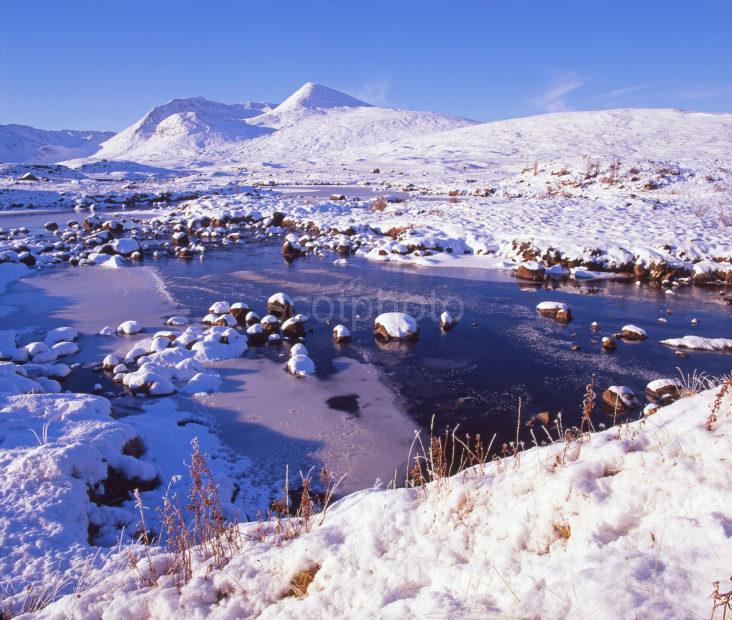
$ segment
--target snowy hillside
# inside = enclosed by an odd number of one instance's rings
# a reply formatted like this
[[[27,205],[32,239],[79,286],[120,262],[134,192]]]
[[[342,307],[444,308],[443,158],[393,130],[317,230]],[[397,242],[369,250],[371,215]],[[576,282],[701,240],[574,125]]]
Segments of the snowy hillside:
[[[307,82],[277,107],[255,102],[230,105],[208,101],[202,98],[175,100],[152,110],[141,119],[106,142],[94,158],[121,159],[170,167],[187,167],[246,165],[307,165],[311,162],[327,163],[356,160],[370,147],[390,141],[458,128],[473,123],[465,119],[429,112],[418,112],[375,107],[331,88]]]
[[[588,157],[623,161],[660,160],[675,161],[692,167],[699,161],[729,163],[732,140],[732,114],[709,114],[667,109],[617,109],[600,111],[559,113],[485,123],[428,136],[415,136],[372,150],[373,155],[377,160],[412,168],[427,165],[478,169],[509,165],[532,165],[534,161],[545,162],[559,159]]]
[[[0,162],[20,162],[48,164],[75,158],[87,157],[97,152],[101,143],[113,136],[114,132],[71,130],[48,131],[23,125],[9,124],[0,126]]]

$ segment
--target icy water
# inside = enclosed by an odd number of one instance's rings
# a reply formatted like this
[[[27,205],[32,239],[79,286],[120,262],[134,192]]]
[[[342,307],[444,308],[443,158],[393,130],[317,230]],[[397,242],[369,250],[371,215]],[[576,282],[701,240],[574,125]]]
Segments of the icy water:
[[[212,300],[246,301],[262,315],[269,295],[282,290],[295,299],[296,311],[311,315],[306,343],[321,378],[334,374],[334,358],[351,357],[376,367],[382,380],[398,395],[402,408],[423,426],[428,426],[434,416],[438,428],[461,426],[462,431],[509,438],[514,434],[519,397],[522,402],[524,419],[540,411],[562,411],[565,424],[577,422],[585,385],[595,376],[599,391],[610,385],[628,385],[642,398],[649,380],[699,370],[714,375],[732,370],[732,354],[691,351],[683,360],[658,340],[690,334],[728,338],[732,332],[732,308],[716,301],[715,290],[685,287],[671,297],[658,288],[614,281],[561,284],[551,290],[543,286],[521,284],[501,272],[483,271],[428,275],[422,270],[388,267],[352,257],[346,266],[333,265],[334,257],[303,259],[288,264],[279,256],[277,247],[256,245],[208,253],[203,261],[158,263],[169,293],[195,315],[203,315]],[[422,336],[416,344],[376,344],[373,335],[373,320],[379,312],[395,310],[406,311],[418,318]],[[611,354],[600,351],[599,338],[618,331],[629,322],[646,329],[650,339],[636,343],[618,341],[618,350]],[[535,304],[547,300],[567,302],[576,317],[566,326],[537,314]],[[359,395],[346,387],[331,407],[357,416]],[[353,343],[337,346],[330,339],[333,325],[343,323],[352,331]],[[442,332],[437,319],[444,308],[460,319],[456,329]],[[246,354],[282,360],[280,347],[254,348]],[[594,320],[602,326],[598,333],[589,328]]]

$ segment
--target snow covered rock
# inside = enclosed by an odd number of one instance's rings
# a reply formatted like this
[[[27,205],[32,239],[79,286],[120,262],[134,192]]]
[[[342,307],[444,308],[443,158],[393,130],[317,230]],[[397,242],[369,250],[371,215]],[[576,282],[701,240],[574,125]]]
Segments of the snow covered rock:
[[[120,324],[117,329],[117,333],[127,335],[133,335],[142,332],[142,326],[136,321],[132,320],[128,320]]]
[[[350,331],[343,325],[339,324],[333,330],[333,340],[338,344],[343,344],[351,342],[352,339]]]
[[[230,313],[231,307],[229,303],[225,301],[217,301],[210,306],[208,310],[208,314],[213,314],[220,315]]]
[[[247,328],[246,335],[247,333],[248,343],[252,346],[259,346],[264,345],[267,341],[267,334],[264,329],[261,323],[256,323]]]
[[[284,321],[281,328],[283,337],[293,340],[304,337],[305,335],[305,325],[306,317],[303,315],[296,315]]]
[[[518,266],[515,271],[515,277],[518,279],[537,282],[543,281],[545,273],[545,269],[543,264],[533,261],[525,261]]]
[[[119,363],[119,359],[115,356],[109,353],[103,360],[101,365],[104,370],[112,371]]]
[[[281,320],[289,319],[294,313],[294,308],[293,303],[290,297],[284,293],[275,293],[268,299],[267,306],[267,312],[276,316]]]
[[[631,388],[624,386],[610,386],[602,395],[603,403],[613,412],[626,412],[640,404]]]
[[[188,318],[183,316],[173,316],[166,320],[166,325],[171,326],[183,326],[188,324]]]
[[[62,342],[72,342],[78,338],[78,333],[73,327],[60,327],[48,331],[46,335],[45,342],[47,345],[52,346],[57,343]]]
[[[543,316],[553,318],[560,322],[566,323],[572,320],[572,316],[571,309],[567,304],[558,302],[545,301],[538,304],[536,308],[538,313]]]
[[[290,374],[299,377],[305,377],[315,375],[315,365],[311,358],[306,355],[300,354],[295,355],[291,356],[287,363],[287,369]]]
[[[79,346],[74,342],[58,342],[51,347],[51,350],[59,357],[61,357],[75,354],[79,352]]]
[[[622,327],[621,331],[621,335],[623,339],[633,341],[639,341],[644,340],[648,338],[647,332],[641,328],[631,324],[629,324]]]
[[[375,320],[374,329],[374,333],[377,339],[383,342],[394,340],[409,342],[414,342],[419,339],[420,333],[419,327],[413,317],[405,313],[399,312],[389,312],[379,315]]]
[[[309,354],[307,349],[305,345],[301,343],[295,343],[290,349],[290,356],[301,355],[308,356]]]
[[[112,249],[118,254],[127,257],[131,256],[133,253],[143,251],[138,240],[134,238],[121,238],[119,239],[115,239],[111,244]]]
[[[447,331],[452,330],[457,324],[457,320],[447,311],[443,311],[440,316],[440,323],[442,330]]]
[[[673,379],[658,379],[648,383],[646,387],[646,393],[649,398],[656,400],[666,399],[670,398],[674,400],[679,397],[679,393],[681,386],[680,381]]]
[[[230,308],[230,312],[240,326],[246,324],[246,316],[251,310],[247,304],[242,302],[237,302],[232,304]]]
[[[615,351],[617,348],[617,344],[614,338],[607,336],[602,338],[601,342],[601,346],[604,351],[609,352]]]

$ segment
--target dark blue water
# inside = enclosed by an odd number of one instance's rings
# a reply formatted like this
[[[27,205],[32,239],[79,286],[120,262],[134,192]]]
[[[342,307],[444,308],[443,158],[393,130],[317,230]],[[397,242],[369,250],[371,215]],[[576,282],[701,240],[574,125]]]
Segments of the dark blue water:
[[[565,427],[578,422],[585,385],[595,376],[598,392],[612,384],[631,386],[642,401],[646,384],[653,379],[701,371],[713,376],[732,371],[732,354],[690,351],[687,358],[676,357],[675,350],[658,343],[660,339],[691,334],[713,337],[732,337],[732,307],[717,301],[716,289],[680,288],[675,296],[665,295],[661,289],[624,282],[569,283],[550,285],[523,285],[501,272],[465,272],[458,277],[383,266],[352,257],[347,267],[332,265],[335,257],[299,259],[288,265],[274,245],[249,245],[209,252],[203,260],[184,261],[168,260],[156,263],[176,300],[201,317],[214,300],[245,301],[263,317],[268,296],[281,290],[295,299],[297,311],[310,315],[306,345],[321,377],[333,374],[332,359],[345,354],[378,367],[383,380],[397,393],[405,410],[426,427],[434,417],[438,429],[459,427],[463,432],[499,435],[500,440],[514,437],[519,399],[523,402],[522,420],[540,411],[562,412]],[[417,317],[422,334],[418,343],[379,345],[373,338],[373,320],[380,311],[403,310]],[[637,343],[618,342],[618,350],[611,354],[600,351],[600,337],[613,334],[629,322],[646,329],[650,339]],[[569,303],[575,319],[566,326],[536,314],[535,305],[547,299]],[[341,322],[352,331],[353,343],[339,347],[332,342],[331,329]],[[461,320],[456,329],[442,333],[437,318],[445,307]],[[252,348],[246,354],[283,360],[283,345]],[[596,422],[613,422],[598,411]],[[589,328],[594,320],[602,326],[598,333]],[[666,325],[657,324],[659,316],[668,320]]]

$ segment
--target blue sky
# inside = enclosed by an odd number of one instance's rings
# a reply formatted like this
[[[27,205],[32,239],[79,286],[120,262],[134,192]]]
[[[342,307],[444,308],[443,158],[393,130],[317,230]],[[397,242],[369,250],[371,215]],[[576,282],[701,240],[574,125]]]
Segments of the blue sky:
[[[732,0],[593,1],[589,0],[471,0],[295,0],[261,1],[117,0],[0,0],[0,123],[22,123],[44,128],[122,129],[154,106],[176,97],[203,96],[217,101],[282,100],[305,81],[319,82],[382,105],[439,111],[481,120],[492,120],[545,112],[618,107],[675,107],[705,111],[731,111],[732,93]]]

